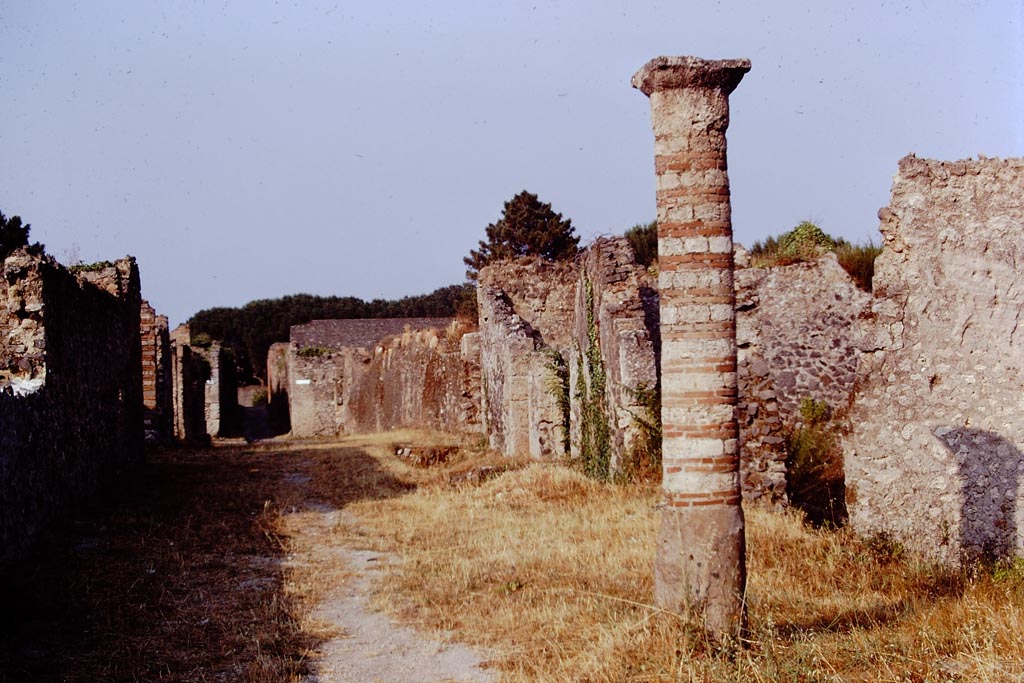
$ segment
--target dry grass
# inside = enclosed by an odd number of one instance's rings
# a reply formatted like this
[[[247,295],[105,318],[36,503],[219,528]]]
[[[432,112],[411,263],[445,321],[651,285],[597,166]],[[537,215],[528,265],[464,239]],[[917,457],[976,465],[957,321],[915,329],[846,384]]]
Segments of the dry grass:
[[[33,557],[0,575],[4,592],[0,620],[0,681],[246,681],[273,683],[299,680],[317,644],[316,634],[303,631],[296,617],[304,607],[284,589],[289,540],[278,531],[280,515],[301,503],[302,495],[290,481],[301,472],[306,457],[300,452],[231,447],[214,449],[166,451],[152,455],[146,467],[105,495],[105,502],[44,537]]]
[[[333,629],[309,616],[316,604],[348,578],[347,568],[332,544],[352,534],[344,508],[365,498],[387,498],[410,493],[417,483],[440,483],[439,472],[414,468],[396,460],[385,443],[455,442],[450,438],[412,431],[365,439],[378,457],[369,456],[361,440],[272,442],[252,447],[237,444],[197,450],[170,450],[152,454],[147,466],[104,495],[102,504],[78,513],[65,526],[51,530],[27,560],[0,573],[0,681],[246,681],[268,683],[303,680],[324,639],[337,635]],[[469,469],[466,456],[448,465],[447,472]]]
[[[0,681],[247,681],[271,683],[302,680],[319,643],[332,632],[307,620],[310,608],[345,575],[343,563],[321,561],[335,530],[320,523],[327,511],[337,511],[363,496],[389,496],[408,491],[412,485],[389,478],[369,455],[334,443],[286,442],[248,447],[236,444],[195,451],[183,450],[155,453],[143,469],[104,496],[104,502],[43,539],[34,556],[0,575],[4,593],[0,617]]]
[[[346,439],[177,454],[157,461],[137,485],[104,514],[81,519],[67,534],[51,539],[31,570],[6,577],[4,610],[0,610],[0,680],[299,681],[322,640],[336,634],[309,617],[312,607],[348,577],[333,548],[341,544],[384,551],[396,557],[378,587],[377,602],[400,618],[486,648],[504,681],[916,681],[1024,681],[1024,563],[952,573],[927,565],[881,539],[858,540],[847,532],[807,529],[796,516],[748,511],[750,639],[741,648],[715,649],[680,618],[651,607],[651,565],[657,521],[658,490],[598,483],[559,465],[511,463],[461,443],[463,451],[444,464],[425,469],[395,456],[396,444],[445,447],[457,442],[443,435],[407,432]],[[482,465],[509,470],[479,483],[452,484]]]
[[[597,483],[559,465],[531,465],[478,486],[446,487],[441,467],[428,484],[420,472],[419,490],[399,497],[358,502],[350,507],[367,528],[358,542],[403,558],[380,587],[379,602],[402,618],[497,652],[492,663],[508,681],[999,681],[1024,680],[1024,569],[1009,567],[953,572],[933,567],[880,540],[859,540],[846,531],[810,530],[794,515],[774,515],[756,509],[748,512],[750,640],[731,652],[715,649],[681,619],[651,607],[651,565],[657,521],[657,491]],[[388,467],[397,467],[387,450],[365,446]]]

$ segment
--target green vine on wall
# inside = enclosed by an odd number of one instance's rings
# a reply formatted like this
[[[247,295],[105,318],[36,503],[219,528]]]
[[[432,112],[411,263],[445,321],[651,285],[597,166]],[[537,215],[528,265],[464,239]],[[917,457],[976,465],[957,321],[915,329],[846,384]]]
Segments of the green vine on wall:
[[[607,377],[601,353],[598,330],[594,314],[594,302],[593,285],[589,279],[584,279],[587,329],[587,347],[580,356],[576,392],[581,402],[580,449],[580,460],[583,471],[590,476],[600,479],[608,479],[610,474],[611,434],[606,411],[606,393]]]
[[[563,453],[569,454],[570,450],[570,423],[571,415],[569,370],[565,360],[561,353],[553,348],[547,351],[549,359],[546,367],[549,371],[547,390],[554,396],[560,413],[562,436]]]
[[[655,480],[661,475],[662,447],[661,395],[659,386],[650,387],[642,383],[629,390],[638,409],[630,412],[637,430],[637,435],[627,459],[623,464],[621,476],[624,481],[643,480]]]

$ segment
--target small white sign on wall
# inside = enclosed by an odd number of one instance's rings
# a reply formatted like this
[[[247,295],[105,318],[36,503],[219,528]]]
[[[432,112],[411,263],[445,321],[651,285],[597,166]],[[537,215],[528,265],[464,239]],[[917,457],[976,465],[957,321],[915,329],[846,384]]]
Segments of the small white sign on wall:
[[[296,379],[294,384],[301,385],[307,385],[311,384],[311,380],[309,379]]]

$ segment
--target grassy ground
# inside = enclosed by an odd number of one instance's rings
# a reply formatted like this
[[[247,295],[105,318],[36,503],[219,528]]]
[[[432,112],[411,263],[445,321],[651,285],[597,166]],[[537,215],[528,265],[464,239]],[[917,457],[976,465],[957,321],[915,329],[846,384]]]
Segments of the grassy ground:
[[[34,556],[3,576],[3,608],[0,612],[0,681],[206,681],[223,680],[288,681],[302,672],[304,655],[316,643],[299,629],[294,616],[296,606],[284,596],[283,541],[275,530],[281,505],[288,496],[288,486],[281,486],[289,465],[255,449],[228,448],[205,451],[170,451],[153,455],[149,465],[108,495],[106,502],[45,537]]]
[[[1006,565],[953,572],[933,567],[881,539],[859,540],[846,531],[810,530],[798,517],[748,510],[750,639],[732,651],[714,650],[679,617],[656,610],[650,603],[653,548],[656,529],[658,492],[652,488],[627,488],[595,482],[561,466],[532,465],[476,486],[421,485],[416,492],[389,500],[365,500],[350,507],[369,527],[361,543],[398,554],[405,560],[381,587],[380,602],[397,615],[501,653],[492,664],[513,681],[1024,681],[1024,565]],[[367,444],[367,451],[391,468],[386,449]],[[412,476],[396,470],[399,479]]]
[[[742,647],[716,651],[680,618],[650,605],[653,544],[657,520],[658,490],[599,484],[561,466],[509,464],[466,449],[451,454],[443,447],[402,459],[395,456],[395,445],[448,446],[450,437],[410,432],[325,442],[163,453],[113,501],[47,538],[32,561],[3,577],[3,608],[0,612],[0,681],[300,681],[322,640],[336,634],[308,617],[313,605],[345,577],[345,568],[331,561],[330,547],[341,544],[390,552],[395,558],[376,595],[377,603],[401,619],[489,649],[504,681],[1024,681],[1024,565],[1008,564],[959,572],[942,571],[910,556],[884,539],[858,540],[845,531],[809,530],[794,516],[748,511],[750,639]],[[322,524],[324,510],[341,511],[336,524]],[[495,467],[479,477],[479,464]]]

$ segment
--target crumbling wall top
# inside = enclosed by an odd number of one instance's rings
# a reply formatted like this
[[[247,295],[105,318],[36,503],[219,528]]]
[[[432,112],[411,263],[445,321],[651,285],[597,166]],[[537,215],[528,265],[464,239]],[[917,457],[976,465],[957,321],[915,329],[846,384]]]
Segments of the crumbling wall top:
[[[300,347],[314,346],[335,349],[351,347],[366,347],[374,344],[386,337],[402,333],[407,328],[412,330],[429,329],[444,329],[451,324],[452,318],[381,318],[379,319],[339,319],[315,320],[305,324],[292,326],[290,330],[290,341]]]
[[[139,269],[135,258],[129,255],[110,264],[94,270],[73,267],[69,269],[76,274],[81,281],[87,282],[121,299],[125,299],[139,296],[137,292],[141,289]]]

